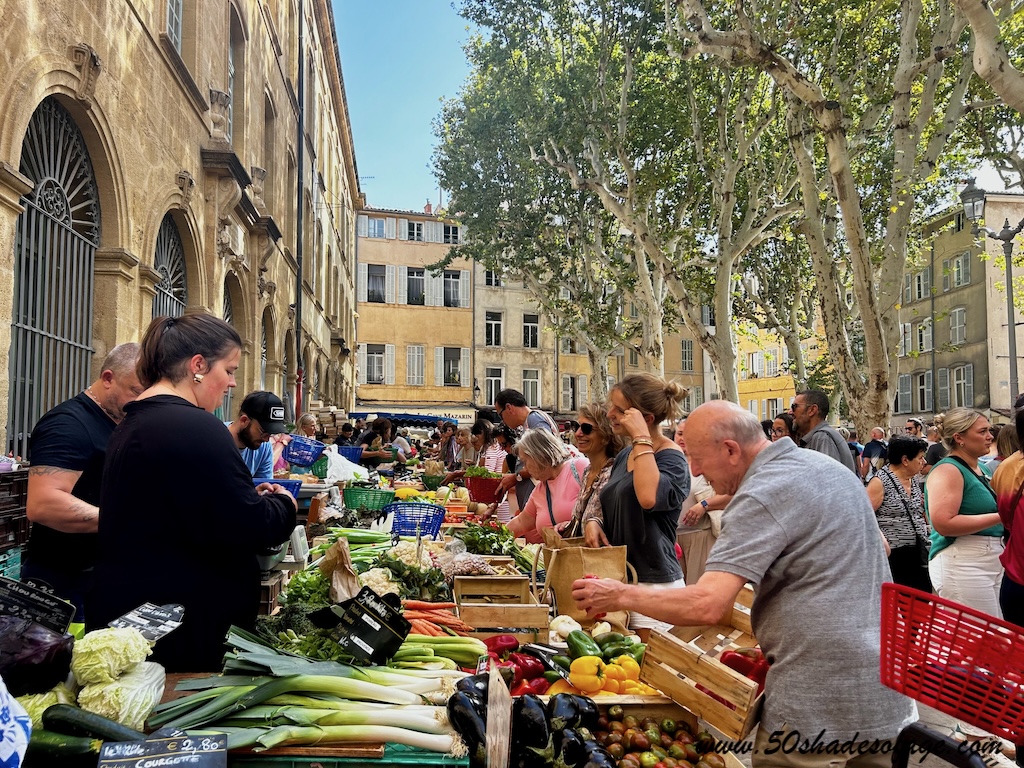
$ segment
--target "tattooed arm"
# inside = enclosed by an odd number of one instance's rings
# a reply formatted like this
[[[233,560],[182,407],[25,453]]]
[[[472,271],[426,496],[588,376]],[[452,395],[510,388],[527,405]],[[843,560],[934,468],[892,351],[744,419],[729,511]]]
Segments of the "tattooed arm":
[[[29,520],[66,533],[95,533],[98,529],[98,507],[87,503],[72,495],[72,491],[82,472],[49,466],[33,466],[29,468],[27,514]]]

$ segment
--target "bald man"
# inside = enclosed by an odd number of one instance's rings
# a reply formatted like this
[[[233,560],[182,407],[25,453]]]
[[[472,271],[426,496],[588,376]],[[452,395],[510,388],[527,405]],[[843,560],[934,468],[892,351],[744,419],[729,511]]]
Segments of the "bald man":
[[[735,404],[717,399],[697,408],[686,421],[683,433],[693,473],[702,474],[718,492],[735,496],[724,511],[722,533],[708,557],[705,574],[693,585],[666,591],[609,580],[580,579],[574,583],[573,596],[590,615],[627,608],[676,625],[714,625],[727,616],[746,581],[756,585],[752,614],[754,633],[771,665],[752,763],[755,768],[771,766],[889,768],[892,758],[881,742],[893,742],[901,729],[918,719],[914,702],[884,686],[879,682],[880,586],[891,577],[877,523],[860,480],[844,466],[826,455],[800,449],[791,441],[768,442],[757,418]],[[826,747],[852,740],[846,754],[830,754]],[[813,748],[805,754],[779,745],[806,742]],[[861,741],[878,744],[876,752],[856,748]]]

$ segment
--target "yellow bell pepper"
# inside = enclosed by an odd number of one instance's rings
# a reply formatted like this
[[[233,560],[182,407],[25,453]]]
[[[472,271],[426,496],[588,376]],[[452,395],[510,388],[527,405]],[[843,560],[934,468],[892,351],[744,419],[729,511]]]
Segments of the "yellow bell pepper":
[[[596,656],[582,656],[572,662],[570,668],[569,682],[578,689],[588,693],[599,691],[603,689],[605,664],[601,658]]]
[[[614,664],[619,666],[624,670],[625,679],[635,681],[639,681],[640,665],[632,656],[625,654],[614,660]]]
[[[548,695],[554,695],[558,693],[568,693],[572,694],[585,695],[584,692],[572,686],[569,682],[564,679],[559,679],[549,687],[546,693]]]
[[[639,695],[641,686],[641,684],[637,681],[627,679],[620,684],[620,693],[630,695]]]
[[[621,684],[626,680],[625,672],[621,666],[614,664],[605,664],[604,674],[605,678],[603,690],[618,693],[621,691]]]
[[[610,678],[605,678],[601,692],[606,693],[616,694],[620,693],[620,685],[622,681]]]

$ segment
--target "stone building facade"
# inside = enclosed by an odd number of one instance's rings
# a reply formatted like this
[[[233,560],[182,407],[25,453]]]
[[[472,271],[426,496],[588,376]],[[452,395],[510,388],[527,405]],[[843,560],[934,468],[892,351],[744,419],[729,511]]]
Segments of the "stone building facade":
[[[331,8],[328,0],[99,0],[84,4],[57,0],[0,1],[0,371],[0,428],[4,428],[4,449],[21,453],[37,417],[90,382],[107,351],[120,342],[139,340],[153,316],[205,309],[234,323],[244,341],[236,398],[261,387],[286,395],[294,409],[299,361],[305,374],[300,396],[348,408],[354,398],[355,211],[362,206]]]

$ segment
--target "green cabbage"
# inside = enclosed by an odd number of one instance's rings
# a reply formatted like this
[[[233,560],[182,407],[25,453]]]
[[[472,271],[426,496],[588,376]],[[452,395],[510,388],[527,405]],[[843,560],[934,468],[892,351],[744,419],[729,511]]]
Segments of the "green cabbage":
[[[81,685],[110,682],[132,669],[152,653],[151,646],[138,630],[131,628],[105,628],[88,633],[73,645],[71,670]]]
[[[72,705],[76,703],[74,693],[63,683],[59,683],[52,689],[44,693],[26,695],[17,697],[17,701],[23,706],[32,720],[32,725],[34,729],[42,728],[42,713],[49,707],[56,704],[68,704]]]
[[[128,727],[141,731],[147,718],[163,696],[165,680],[165,673],[162,665],[152,662],[143,662],[114,681],[87,685],[79,692],[78,704],[83,709],[116,721]]]

